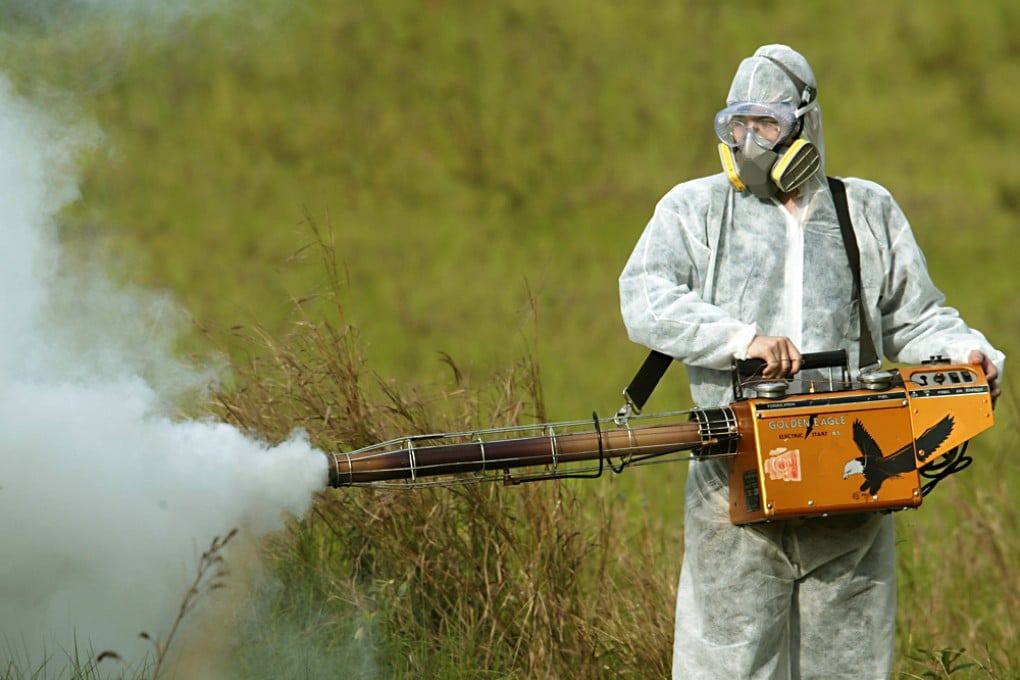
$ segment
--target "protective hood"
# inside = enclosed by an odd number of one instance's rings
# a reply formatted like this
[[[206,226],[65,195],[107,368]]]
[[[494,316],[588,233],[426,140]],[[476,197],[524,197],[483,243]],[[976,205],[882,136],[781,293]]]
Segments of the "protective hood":
[[[743,102],[784,103],[798,109],[808,103],[806,97],[817,98],[817,85],[814,73],[804,56],[786,45],[774,44],[759,47],[753,55],[743,60],[739,66],[731,84],[727,99],[727,106]],[[800,137],[812,143],[818,151],[821,161],[812,181],[824,181],[824,145],[820,107],[816,104],[803,115],[803,127]]]

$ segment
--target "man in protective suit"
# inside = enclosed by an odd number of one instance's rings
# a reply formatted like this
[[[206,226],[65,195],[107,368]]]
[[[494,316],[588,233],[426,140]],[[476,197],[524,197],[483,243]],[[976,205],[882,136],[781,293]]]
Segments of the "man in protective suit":
[[[686,363],[693,400],[702,409],[726,405],[733,399],[730,370],[735,359],[758,358],[766,361],[765,377],[786,377],[800,371],[801,353],[847,349],[853,373],[861,369],[862,328],[867,329],[879,357],[915,365],[935,355],[983,366],[996,399],[1004,357],[980,332],[967,326],[933,283],[907,219],[886,188],[855,177],[843,179],[860,257],[861,305],[825,172],[822,127],[815,76],[804,56],[784,45],[766,45],[739,64],[724,107],[715,120],[723,172],[677,185],[661,199],[620,276],[621,309],[630,339]],[[736,526],[729,521],[727,461],[707,460],[690,464],[685,501],[685,548],[677,601],[673,676],[684,679],[887,678],[893,665],[896,575],[892,516],[882,512]]]

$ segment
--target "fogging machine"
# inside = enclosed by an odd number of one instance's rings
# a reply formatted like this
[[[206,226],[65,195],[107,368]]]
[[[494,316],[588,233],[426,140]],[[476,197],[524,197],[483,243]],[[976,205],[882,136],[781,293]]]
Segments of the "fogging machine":
[[[953,364],[937,356],[919,366],[865,372],[850,380],[845,350],[804,355],[802,370],[813,370],[818,379],[763,380],[764,363],[757,359],[736,362],[732,370],[734,399],[728,406],[645,415],[639,412],[647,393],[637,400],[625,389],[626,403],[614,417],[490,429],[403,437],[345,453],[330,453],[329,486],[413,486],[488,481],[510,484],[551,479],[598,477],[607,469],[617,473],[630,466],[672,461],[722,459],[728,462],[731,521],[738,524],[793,518],[917,507],[940,480],[969,466],[968,441],[994,424],[990,387],[980,366]]]

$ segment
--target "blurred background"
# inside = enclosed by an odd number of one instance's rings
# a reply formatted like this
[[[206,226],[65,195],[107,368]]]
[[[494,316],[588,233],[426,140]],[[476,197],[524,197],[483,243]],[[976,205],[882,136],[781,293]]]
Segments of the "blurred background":
[[[120,283],[170,293],[192,321],[178,339],[179,354],[218,365],[258,363],[252,332],[283,340],[310,320],[357,328],[368,368],[385,384],[446,389],[456,364],[459,382],[480,386],[524,356],[538,366],[545,416],[553,420],[610,414],[647,351],[629,342],[619,316],[616,279],[658,199],[677,182],[719,171],[711,120],[724,101],[734,69],[762,43],[785,42],[806,55],[818,79],[828,175],[869,178],[889,188],[909,216],[936,282],[965,318],[1011,357],[1017,350],[1020,319],[1015,248],[1020,212],[1020,160],[1016,122],[1020,111],[1020,6],[1010,0],[910,3],[858,2],[534,2],[256,0],[167,6],[136,2],[0,1],[0,68],[18,91],[62,117],[93,123],[102,140],[78,158],[81,198],[61,213],[57,227],[67,269],[99,267]],[[991,645],[981,663],[1007,678],[1015,620],[961,640],[947,621],[928,637],[912,635],[922,613],[908,606],[942,582],[932,574],[946,547],[911,545],[903,572],[907,595],[902,654],[919,649],[926,666],[947,674],[953,667],[937,650]],[[996,429],[979,450],[995,461],[951,481],[961,495],[927,501],[944,509],[909,514],[904,534],[931,538],[932,527],[974,527],[975,518],[958,517],[958,507],[978,503],[991,481],[1018,480],[1017,460],[1002,453],[1016,441],[1016,392],[1009,365]],[[606,498],[624,497],[630,513],[655,516],[666,600],[678,570],[682,466],[603,489]],[[676,368],[650,400],[648,411],[682,408],[689,403],[682,369]],[[1016,492],[1008,485],[994,499],[1005,538],[1016,518]],[[320,245],[336,259],[341,306],[327,303],[332,284]],[[995,543],[1004,574],[1017,565],[1008,543]],[[995,580],[974,600],[993,602],[1010,585]],[[225,369],[226,385],[245,380]]]
[[[313,222],[331,233],[348,288],[344,307],[365,338],[372,367],[395,380],[432,381],[446,370],[437,355],[447,351],[470,373],[481,376],[537,345],[549,410],[556,417],[613,407],[643,351],[627,342],[617,308],[616,277],[659,197],[680,180],[719,171],[710,120],[722,105],[735,66],[761,43],[788,42],[808,57],[818,77],[829,174],[870,178],[888,187],[904,207],[948,300],[1011,355],[1018,318],[1010,244],[1015,233],[1020,180],[1013,122],[1020,103],[1011,86],[1020,78],[1016,8],[1004,0],[964,8],[955,3],[818,2],[801,9],[774,3],[602,3],[332,2],[225,2],[168,17],[142,10],[104,17],[105,4],[49,1],[26,10],[5,2],[3,67],[24,88],[43,87],[70,95],[105,135],[103,146],[83,162],[82,199],[63,216],[63,241],[138,285],[172,291],[198,324],[230,347],[230,327],[256,324],[275,330],[287,323],[292,299],[316,294],[322,268],[301,258]]]

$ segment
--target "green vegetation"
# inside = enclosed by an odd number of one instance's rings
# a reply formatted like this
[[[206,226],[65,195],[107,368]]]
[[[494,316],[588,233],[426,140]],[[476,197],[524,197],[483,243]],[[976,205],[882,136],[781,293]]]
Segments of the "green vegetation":
[[[617,311],[616,277],[658,197],[679,180],[718,171],[711,126],[737,62],[764,42],[788,42],[807,54],[819,79],[829,174],[867,177],[890,187],[911,218],[936,280],[968,320],[1012,356],[1020,327],[1013,244],[1020,207],[1020,158],[1009,150],[1020,105],[1020,7],[1010,0],[897,4],[873,0],[803,4],[712,2],[351,2],[252,0],[170,22],[113,24],[54,0],[44,5],[64,18],[63,30],[0,2],[0,66],[22,89],[69,92],[104,133],[106,144],[83,161],[82,201],[62,216],[61,236],[73,258],[101,261],[120,280],[173,292],[196,322],[180,351],[201,357],[223,351],[235,368],[213,408],[221,417],[273,439],[301,424],[323,449],[348,448],[401,434],[612,412],[645,351],[628,342]],[[515,487],[480,486],[406,493],[324,492],[312,513],[266,546],[273,573],[238,628],[234,646],[245,677],[330,677],[325,669],[346,668],[352,676],[468,678],[663,677],[669,664],[674,585],[680,564],[683,465],[602,480]],[[1008,380],[996,428],[973,443],[974,467],[943,484],[919,511],[900,514],[899,670],[903,677],[1020,678],[1017,495],[1018,394]],[[686,405],[683,371],[674,372],[651,400],[649,411]]]

